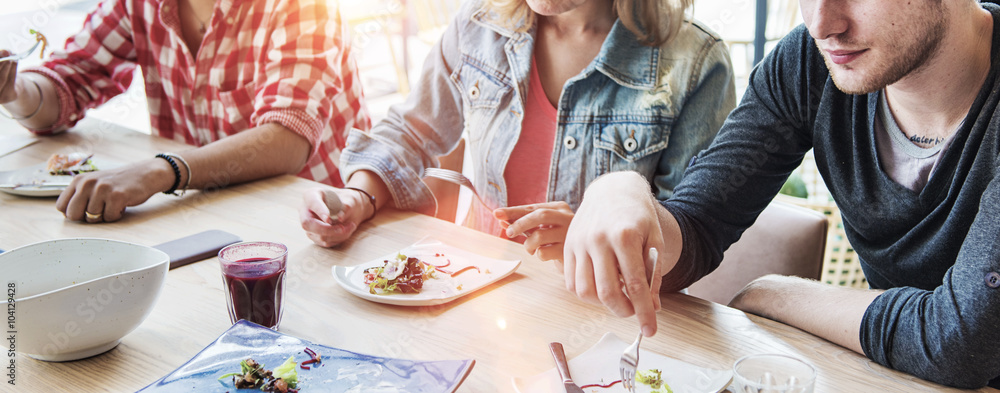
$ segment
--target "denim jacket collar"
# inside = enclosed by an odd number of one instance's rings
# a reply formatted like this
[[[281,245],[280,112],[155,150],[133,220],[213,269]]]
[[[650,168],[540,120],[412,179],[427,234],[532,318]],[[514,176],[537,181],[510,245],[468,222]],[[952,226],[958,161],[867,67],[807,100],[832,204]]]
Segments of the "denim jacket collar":
[[[603,44],[599,53],[591,63],[582,72],[579,78],[584,78],[588,76],[595,70],[601,72],[620,85],[640,90],[651,90],[656,87],[659,52],[659,48],[643,45],[638,42],[638,38],[622,24],[621,20],[616,20]],[[478,24],[510,39],[509,45],[520,46],[533,40],[534,26],[528,32],[522,33],[516,31],[524,21],[519,21],[516,25],[507,27],[496,22],[496,14],[483,8],[473,13],[472,20]]]
[[[636,36],[623,25],[621,21],[617,20],[605,40],[599,53],[593,62],[583,72],[588,75],[592,69],[596,69],[623,86],[640,90],[651,90],[656,87],[659,52],[659,48],[640,44]]]
[[[516,32],[525,24],[523,20],[518,21],[514,26],[504,26],[503,24],[497,23],[498,15],[487,8],[483,7],[474,12],[471,17],[474,22],[499,34],[505,37],[512,38],[516,36],[527,36],[529,37],[515,37],[520,39],[529,38],[531,35],[527,33],[522,33]],[[534,27],[530,28],[533,32]]]

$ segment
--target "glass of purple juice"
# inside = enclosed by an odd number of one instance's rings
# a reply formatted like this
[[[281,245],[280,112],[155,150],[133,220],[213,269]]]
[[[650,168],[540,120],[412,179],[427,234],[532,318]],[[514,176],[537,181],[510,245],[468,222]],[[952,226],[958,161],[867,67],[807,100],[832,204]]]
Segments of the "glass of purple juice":
[[[282,315],[282,301],[284,293],[284,277],[286,269],[287,247],[279,243],[255,241],[232,244],[222,249],[218,254],[228,303],[228,311],[232,324],[242,319],[273,329],[277,329]]]

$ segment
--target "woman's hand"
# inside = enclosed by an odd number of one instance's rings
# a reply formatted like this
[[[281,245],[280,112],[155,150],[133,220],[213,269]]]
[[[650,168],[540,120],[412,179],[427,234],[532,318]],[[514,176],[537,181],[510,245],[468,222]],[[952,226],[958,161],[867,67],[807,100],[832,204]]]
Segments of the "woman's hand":
[[[17,70],[17,61],[7,61],[5,62],[0,62],[0,104],[5,104],[17,99],[17,94],[15,90],[15,85]],[[12,55],[9,51],[0,49],[0,58]]]
[[[347,189],[323,188],[316,188],[306,192],[303,196],[304,202],[300,210],[300,220],[302,228],[306,231],[307,237],[318,245],[325,247],[333,247],[347,240],[355,231],[361,222],[372,214],[369,200],[358,191]]]
[[[164,160],[157,158],[118,168],[104,170],[76,175],[67,187],[60,195],[56,203],[56,208],[70,220],[85,221],[90,223],[113,222],[121,219],[127,207],[139,205],[158,192],[166,191],[174,182],[174,174]]]
[[[526,250],[544,261],[553,260],[561,263],[563,258],[563,247],[569,225],[574,217],[574,213],[567,203],[559,201],[495,209],[494,215],[505,229],[508,239],[523,235],[526,237],[524,244]]]

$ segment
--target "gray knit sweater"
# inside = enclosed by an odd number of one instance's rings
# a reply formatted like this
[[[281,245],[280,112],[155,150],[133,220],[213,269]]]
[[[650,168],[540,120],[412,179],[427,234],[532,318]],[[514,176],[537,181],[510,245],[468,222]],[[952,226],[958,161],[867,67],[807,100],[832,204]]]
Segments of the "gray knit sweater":
[[[924,189],[916,193],[894,182],[881,170],[873,133],[878,94],[846,95],[836,88],[808,30],[801,26],[788,35],[751,75],[751,83],[739,107],[731,113],[714,143],[696,157],[671,199],[663,203],[680,221],[684,242],[680,265],[664,280],[664,290],[679,290],[712,271],[720,263],[723,253],[757,217],[810,148],[814,149],[818,168],[842,212],[847,236],[860,258],[869,283],[874,288],[887,290],[867,308],[859,336],[866,355],[879,363],[935,382],[958,387],[982,387],[1000,375],[1000,252],[1000,179],[996,179],[1000,146],[998,106],[1000,91],[998,48],[1000,44],[1000,6],[984,1],[982,5],[994,15],[991,71],[968,115]]]

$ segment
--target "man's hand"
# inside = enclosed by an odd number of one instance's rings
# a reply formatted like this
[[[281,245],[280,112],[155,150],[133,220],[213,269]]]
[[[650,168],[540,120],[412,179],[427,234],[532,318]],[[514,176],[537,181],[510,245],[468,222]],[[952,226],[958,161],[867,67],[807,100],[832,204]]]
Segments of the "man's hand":
[[[567,203],[559,201],[495,209],[494,215],[506,230],[507,237],[512,239],[523,234],[526,238],[524,245],[527,251],[544,261],[553,260],[561,262],[563,257],[564,244],[568,228],[574,216],[573,212]]]
[[[302,227],[306,232],[308,238],[318,245],[325,247],[333,247],[347,240],[355,231],[360,223],[372,214],[369,200],[358,191],[347,189],[318,188],[307,191],[303,196],[304,202],[300,210],[300,222]],[[340,211],[331,211],[330,207],[337,209],[335,197],[340,200]],[[327,203],[328,199],[331,203]]]
[[[604,305],[619,317],[627,317],[637,313],[644,335],[651,336],[656,332],[655,312],[659,307],[659,288],[662,275],[673,268],[680,253],[680,237],[674,220],[654,198],[649,183],[635,172],[617,172],[600,177],[588,187],[581,205],[568,230],[564,252],[564,272],[567,288],[585,300]],[[675,243],[665,244],[661,220],[665,220],[677,234]],[[657,271],[653,272],[653,261],[646,261],[645,254],[652,247],[659,251]]]
[[[123,167],[81,174],[74,177],[68,186],[60,195],[56,203],[56,208],[70,220],[94,223],[116,221],[121,219],[127,207],[139,205],[158,192],[166,191],[173,184],[175,175],[163,159],[156,158]]]

